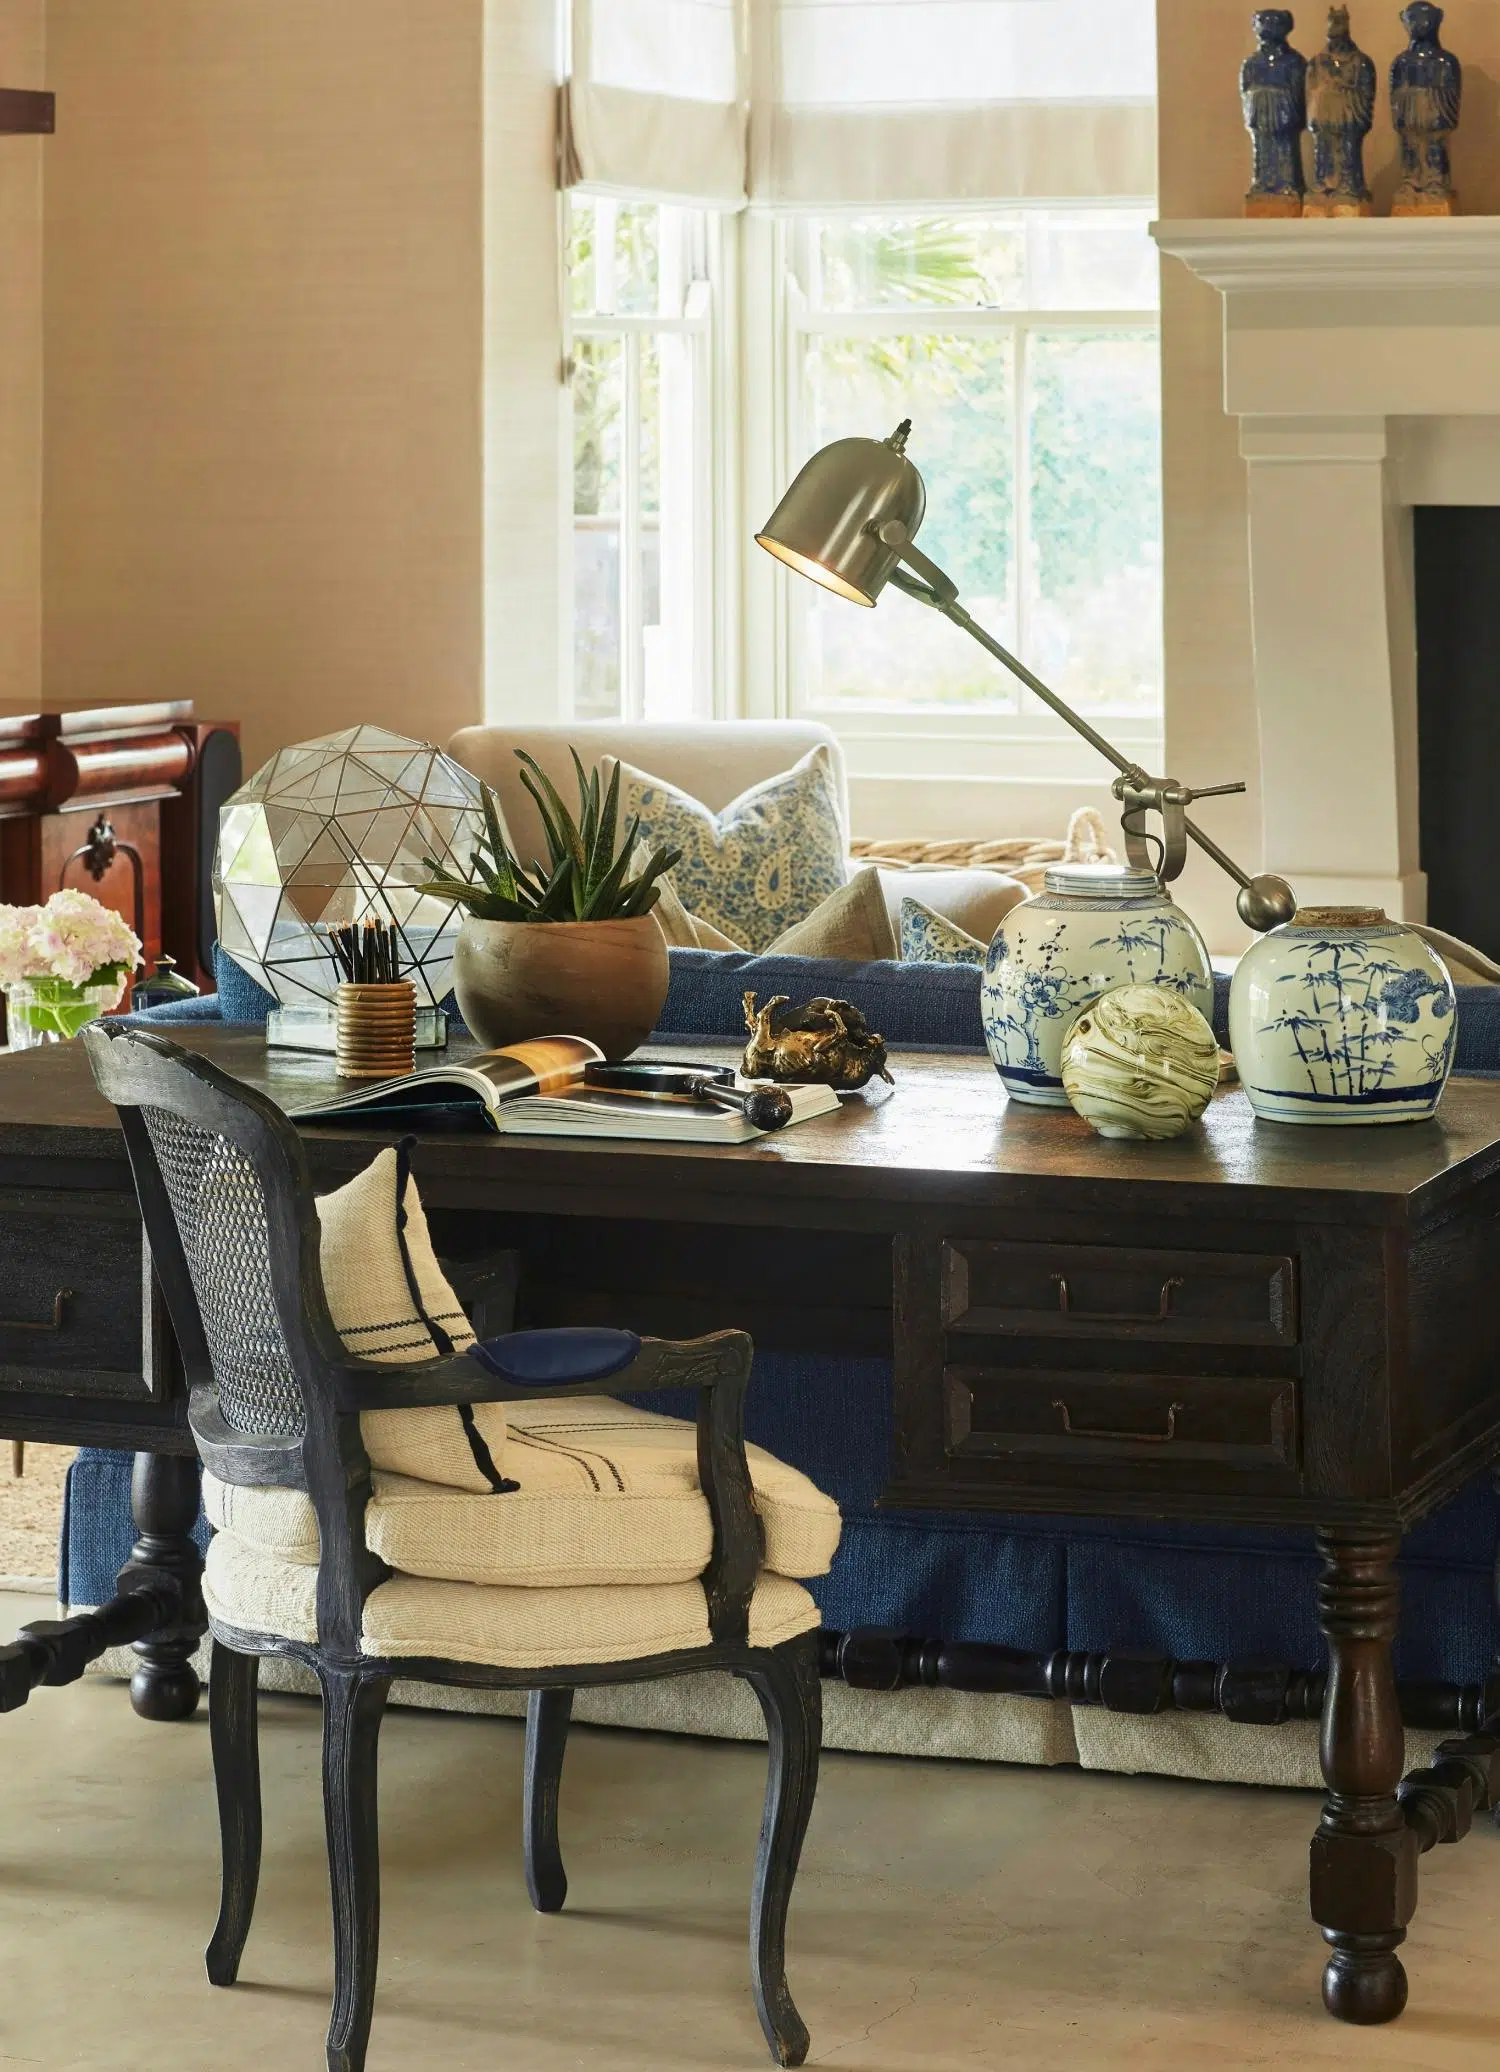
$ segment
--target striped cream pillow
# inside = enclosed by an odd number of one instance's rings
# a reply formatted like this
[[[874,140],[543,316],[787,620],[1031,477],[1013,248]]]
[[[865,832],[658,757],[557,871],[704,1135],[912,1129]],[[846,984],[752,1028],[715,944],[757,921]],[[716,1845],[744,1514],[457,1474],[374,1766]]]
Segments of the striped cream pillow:
[[[350,1353],[378,1364],[407,1364],[443,1357],[474,1344],[474,1333],[434,1253],[422,1204],[403,1147],[387,1149],[343,1188],[318,1199],[324,1291],[334,1324]],[[405,1476],[483,1494],[516,1487],[504,1475],[506,1429],[503,1406],[493,1403],[362,1413],[361,1431],[372,1466]]]

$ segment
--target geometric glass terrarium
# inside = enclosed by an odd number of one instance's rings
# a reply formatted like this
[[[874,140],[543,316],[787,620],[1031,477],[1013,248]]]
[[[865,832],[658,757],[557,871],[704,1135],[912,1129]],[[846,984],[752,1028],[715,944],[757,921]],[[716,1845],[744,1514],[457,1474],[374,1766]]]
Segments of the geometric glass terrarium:
[[[453,950],[463,910],[418,889],[432,876],[427,859],[466,879],[471,852],[485,829],[478,780],[438,749],[375,726],[361,726],[277,751],[222,807],[213,879],[220,942],[227,954],[282,1004],[281,1023],[303,1022],[309,1047],[325,1047],[313,1031],[325,1021],[331,1031],[333,998],[341,978],[326,931],[371,920],[396,926],[403,974],[415,985],[419,1020],[441,1025],[437,1007],[450,990]]]

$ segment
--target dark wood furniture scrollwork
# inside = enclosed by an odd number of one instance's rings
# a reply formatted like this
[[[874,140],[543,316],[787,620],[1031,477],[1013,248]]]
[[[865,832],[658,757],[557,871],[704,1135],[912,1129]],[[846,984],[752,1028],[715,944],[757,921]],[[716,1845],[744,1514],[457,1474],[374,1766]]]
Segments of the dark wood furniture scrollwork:
[[[81,889],[122,914],[143,940],[148,971],[164,953],[193,981],[212,985],[210,875],[219,804],[239,782],[238,724],[197,721],[190,700],[163,700],[110,706],[61,702],[42,710],[0,705],[0,902],[38,904],[66,885]]]
[[[1262,1725],[1320,1717],[1327,1800],[1310,1861],[1313,1911],[1330,1947],[1324,1997],[1341,2018],[1376,2022],[1399,2014],[1407,1989],[1399,1952],[1413,1917],[1420,1853],[1461,1833],[1500,1796],[1500,1673],[1477,1685],[1397,1685],[1390,1666],[1398,1610],[1391,1565],[1402,1534],[1500,1457],[1500,1082],[1454,1080],[1433,1123],[1350,1132],[1257,1125],[1238,1091],[1217,1095],[1200,1130],[1165,1145],[1106,1143],[1073,1117],[1004,1105],[986,1058],[900,1055],[895,1092],[741,1149],[433,1136],[420,1150],[423,1197],[436,1221],[520,1253],[523,1323],[615,1323],[658,1336],[689,1336],[731,1318],[767,1350],[894,1357],[889,1503],[907,1510],[1192,1519],[1313,1528],[1321,1534],[1324,1665],[1241,1665],[1066,1650],[1040,1655],[937,1636],[825,1635],[824,1670],[870,1690],[912,1683],[1055,1698],[1145,1715],[1179,1707]],[[92,1089],[83,1056],[60,1049],[0,1061],[0,1221],[23,1236],[0,1276],[0,1315],[44,1318],[59,1286],[78,1290],[59,1334],[0,1335],[0,1433],[190,1452],[182,1379],[148,1302],[148,1359],[139,1353],[139,1229],[118,1125]],[[287,1106],[314,1099],[319,1066],[269,1052],[256,1034],[185,1033],[189,1045]],[[0,1708],[104,1645],[97,1628],[0,1651]],[[367,1162],[376,1133],[310,1130],[303,1140],[318,1185],[335,1185]],[[1450,1734],[1431,1767],[1403,1780],[1403,1723]],[[177,1582],[144,1564],[134,1579],[183,1602]],[[106,1615],[140,1633],[141,1605],[126,1595]]]
[[[256,1728],[256,1657],[291,1656],[314,1670],[324,1699],[323,1774],[334,1919],[335,1994],[327,2047],[328,2072],[362,2072],[375,1994],[379,1917],[376,1763],[380,1723],[392,1678],[529,1691],[524,1828],[528,1884],[539,1911],[560,1909],[567,1889],[556,1833],[559,1787],[573,1688],[724,1670],[744,1679],[757,1694],[767,1722],[770,1750],[766,1805],[755,1872],[750,1942],[754,2001],[774,2059],[801,2065],[810,2039],[786,1986],[785,1917],[816,1787],[820,1733],[818,1641],[811,1631],[773,1647],[752,1644],[750,1611],[764,1552],[744,1443],[744,1400],[754,1349],[746,1334],[727,1330],[683,1344],[645,1340],[633,1365],[613,1375],[518,1388],[462,1352],[413,1366],[371,1364],[347,1352],[332,1323],[318,1266],[319,1222],[309,1165],[297,1132],[270,1101],[155,1035],[104,1022],[84,1038],[99,1086],[119,1112],[151,1247],[190,1389],[188,1421],[202,1463],[228,1485],[305,1489],[318,1519],[317,1643],[208,1621],[215,1641],[209,1709],[223,1844],[223,1903],[206,1961],[214,1985],[233,1985],[251,1922],[259,1868],[261,1816]],[[392,1573],[364,1544],[372,1474],[361,1436],[360,1411],[679,1389],[697,1395],[697,1471],[712,1523],[712,1553],[702,1576],[709,1644],[641,1657],[521,1669],[406,1654],[387,1660],[366,1650],[365,1600]],[[231,1171],[236,1190],[255,1205],[227,1261],[208,1226],[203,1190],[224,1186]],[[242,1402],[232,1348],[253,1348],[254,1388]],[[140,1563],[150,1589],[170,1550],[151,1547]],[[251,1414],[270,1424],[273,1396],[275,1432],[246,1429]]]

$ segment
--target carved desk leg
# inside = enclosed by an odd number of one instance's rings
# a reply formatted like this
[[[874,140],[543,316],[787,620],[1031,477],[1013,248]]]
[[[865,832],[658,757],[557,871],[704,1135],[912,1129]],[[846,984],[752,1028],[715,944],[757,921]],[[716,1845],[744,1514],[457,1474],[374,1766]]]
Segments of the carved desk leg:
[[[1324,1574],[1319,1586],[1320,1621],[1329,1649],[1329,1675],[1322,1720],[1321,1763],[1329,1794],[1310,1851],[1310,1909],[1332,1951],[1323,1975],[1323,1999],[1330,2013],[1351,2023],[1376,2024],[1396,2018],[1407,2003],[1407,1977],[1396,1953],[1416,1906],[1418,1841],[1406,1825],[1395,1795],[1404,1762],[1404,1741],[1391,1653],[1397,1620],[1398,1588],[1393,1565],[1401,1542],[1393,1535],[1328,1528],[1317,1533]]]
[[[155,1574],[174,1577],[182,1592],[182,1620],[134,1644],[140,1663],[131,1680],[131,1701],[139,1716],[155,1721],[182,1721],[194,1715],[200,1694],[200,1681],[191,1661],[207,1628],[201,1593],[202,1561],[192,1535],[201,1499],[196,1458],[139,1452],[135,1455],[132,1482],[132,1515],[140,1535],[117,1585],[122,1592]]]

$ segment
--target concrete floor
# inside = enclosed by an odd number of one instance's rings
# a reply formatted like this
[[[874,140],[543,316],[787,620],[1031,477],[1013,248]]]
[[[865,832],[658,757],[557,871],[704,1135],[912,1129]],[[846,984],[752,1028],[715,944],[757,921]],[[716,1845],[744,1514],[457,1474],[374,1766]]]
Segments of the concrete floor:
[[[1402,2022],[1379,2032],[1341,2030],[1318,2007],[1319,1942],[1307,1919],[1303,1883],[1312,1795],[1053,1771],[835,1755],[826,1764],[791,1924],[791,1982],[814,2036],[811,2062],[857,2072],[1050,2072],[1055,2068],[1415,2068],[1435,2072],[1492,2066],[1500,2039],[1500,1973],[1494,1958],[1500,1839],[1488,1829],[1426,1861],[1424,1902],[1406,1948],[1413,2004]],[[539,1920],[527,1906],[519,1859],[520,1733],[514,1723],[391,1710],[381,1742],[385,1944],[369,2071],[720,2072],[766,2064],[746,1985],[744,1920],[764,1767],[758,1749],[604,1730],[576,1730],[567,1760],[562,1829],[573,1894],[563,1915]],[[288,1697],[263,1701],[267,1860],[241,1987],[224,1993],[205,1984],[200,1953],[216,1912],[217,1850],[206,1723],[157,1728],[135,1721],[121,1686],[93,1683],[43,1693],[0,1725],[0,2064],[148,2072],[316,2072],[331,1979],[314,1704]],[[48,1608],[0,1597],[0,1632]]]

